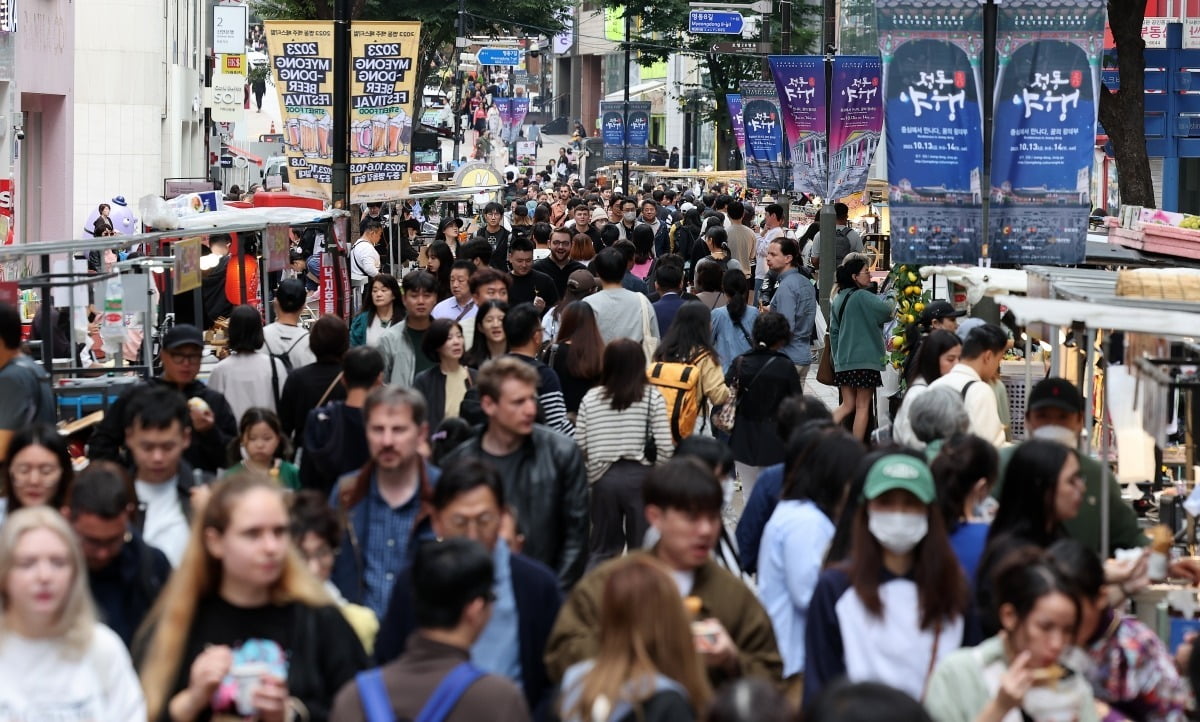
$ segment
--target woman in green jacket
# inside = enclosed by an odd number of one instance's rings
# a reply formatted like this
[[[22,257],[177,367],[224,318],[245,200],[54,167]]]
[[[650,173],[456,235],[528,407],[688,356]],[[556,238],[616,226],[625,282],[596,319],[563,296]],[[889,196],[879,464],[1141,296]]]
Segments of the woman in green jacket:
[[[893,313],[893,304],[870,291],[861,292],[871,284],[870,270],[866,261],[861,255],[851,253],[837,269],[836,274],[838,292],[830,307],[830,342],[835,382],[841,392],[841,404],[833,413],[833,422],[840,424],[850,414],[854,414],[853,433],[856,438],[865,441],[875,389],[882,385],[881,373],[885,362],[885,352],[882,329]]]

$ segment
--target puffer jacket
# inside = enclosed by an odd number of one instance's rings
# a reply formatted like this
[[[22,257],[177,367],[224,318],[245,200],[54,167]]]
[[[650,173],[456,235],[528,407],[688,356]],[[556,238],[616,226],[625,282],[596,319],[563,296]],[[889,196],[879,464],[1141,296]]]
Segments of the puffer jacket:
[[[559,586],[565,591],[569,590],[582,575],[585,566],[588,531],[588,487],[582,454],[573,439],[536,424],[520,450],[521,460],[516,478],[503,479],[506,499],[516,508],[519,530],[526,538],[523,553],[549,566],[557,575]],[[446,467],[455,459],[467,457],[479,458],[483,453],[481,442],[485,428],[446,456],[441,464]]]

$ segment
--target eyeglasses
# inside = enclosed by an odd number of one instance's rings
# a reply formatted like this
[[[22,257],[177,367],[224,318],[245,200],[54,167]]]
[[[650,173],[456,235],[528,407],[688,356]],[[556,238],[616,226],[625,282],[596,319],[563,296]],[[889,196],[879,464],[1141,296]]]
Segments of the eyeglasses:
[[[571,242],[570,240],[551,240],[550,245],[554,247],[566,247],[570,246]]]
[[[485,512],[475,517],[457,516],[453,516],[448,520],[447,525],[452,531],[458,534],[466,534],[473,525],[480,534],[491,532],[498,524],[500,519],[498,514],[491,512]]]
[[[173,362],[180,364],[199,364],[202,358],[202,354],[198,353],[181,353],[172,351],[167,353]]]

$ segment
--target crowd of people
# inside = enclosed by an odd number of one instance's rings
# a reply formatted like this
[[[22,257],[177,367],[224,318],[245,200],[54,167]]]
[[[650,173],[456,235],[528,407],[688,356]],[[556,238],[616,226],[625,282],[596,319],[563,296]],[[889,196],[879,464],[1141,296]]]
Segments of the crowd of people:
[[[444,221],[424,268],[393,277],[362,250],[360,314],[300,325],[306,282],[287,278],[274,291],[272,324],[245,305],[231,310],[229,355],[199,380],[206,345],[200,329],[177,324],[161,340],[161,372],[125,392],[109,407],[80,460],[51,425],[41,369],[23,354],[19,312],[0,303],[0,443],[5,461],[0,549],[0,720],[133,720],[714,720],[1184,720],[1193,708],[1191,657],[1173,657],[1155,633],[1125,613],[1125,600],[1148,583],[1146,558],[1100,559],[1100,526],[1107,523],[1113,548],[1143,548],[1149,541],[1103,465],[1077,451],[1087,411],[1079,391],[1063,378],[1041,380],[1026,399],[1028,442],[1008,440],[996,381],[1008,336],[939,302],[928,304],[889,444],[870,436],[893,300],[871,282],[869,263],[844,235],[827,335],[808,258],[820,257],[786,233],[786,211],[721,194],[558,185],[542,204],[540,188],[515,184],[466,239],[459,223]],[[827,360],[841,403],[831,409],[812,395],[811,365]],[[1200,580],[1200,567],[1185,559],[1172,564],[1171,575]],[[360,239],[375,247],[378,222],[367,218]],[[1112,485],[1106,511],[1090,501]]]

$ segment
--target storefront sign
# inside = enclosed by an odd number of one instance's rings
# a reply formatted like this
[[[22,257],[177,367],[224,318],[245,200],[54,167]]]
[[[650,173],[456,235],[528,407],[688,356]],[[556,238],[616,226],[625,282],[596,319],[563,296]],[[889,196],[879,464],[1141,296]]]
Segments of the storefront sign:
[[[321,315],[337,314],[337,293],[332,255],[328,250],[320,254],[320,271],[319,302]]]
[[[174,261],[174,275],[175,293],[183,293],[200,287],[202,281],[200,263],[202,242],[201,237],[197,236],[175,241],[172,245],[172,249]]]
[[[10,179],[0,179],[0,245],[12,245],[14,241],[14,235],[15,217],[14,213],[15,201],[14,181]]]
[[[212,76],[211,93],[211,117],[214,122],[238,123],[244,119],[245,107],[245,76],[218,72]]]
[[[1168,17],[1147,17],[1143,19],[1142,30],[1142,37],[1145,43],[1145,48],[1167,48],[1167,27],[1169,23],[1176,21],[1172,18]],[[1043,9],[1040,5],[1038,9]]]
[[[269,21],[264,24],[270,58],[283,117],[284,145],[288,161],[291,193],[328,201],[332,199],[332,182],[333,22],[287,21]]]
[[[244,53],[246,48],[247,10],[246,5],[215,5],[213,9],[213,52],[220,54],[233,54]]]
[[[403,195],[411,180],[411,143],[413,131],[413,107],[421,24],[413,22],[356,22],[351,29],[350,168],[350,202],[359,203],[393,200]]]

